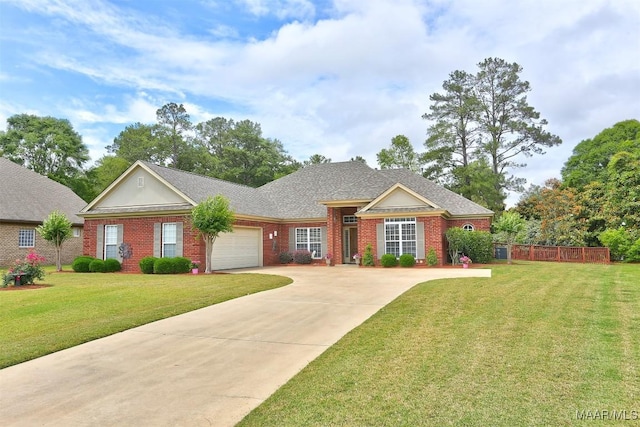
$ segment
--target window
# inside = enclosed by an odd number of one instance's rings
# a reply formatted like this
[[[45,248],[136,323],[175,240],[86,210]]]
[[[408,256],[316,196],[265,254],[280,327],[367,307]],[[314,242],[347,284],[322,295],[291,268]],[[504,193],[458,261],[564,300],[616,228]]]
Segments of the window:
[[[465,231],[474,231],[474,227],[473,224],[467,223],[468,224],[464,224],[462,228]]]
[[[344,215],[343,218],[343,224],[357,224],[357,217],[354,215]]]
[[[104,252],[104,259],[117,259],[118,255],[118,225],[105,225],[104,236],[104,241],[105,245]]]
[[[176,223],[163,223],[162,228],[162,257],[175,257],[176,255],[177,232],[177,228]]]
[[[81,229],[78,227],[72,227],[73,237],[81,237]]]
[[[404,254],[412,254],[415,258],[417,249],[416,230],[416,218],[387,218],[385,221],[385,253],[393,254],[397,257]]]
[[[35,246],[35,229],[20,229],[18,237],[18,246],[22,248],[31,248]]]
[[[315,227],[313,228],[296,228],[295,237],[296,235],[296,240],[295,244],[296,250],[309,250],[314,258],[318,259],[323,257],[322,250],[321,227]]]

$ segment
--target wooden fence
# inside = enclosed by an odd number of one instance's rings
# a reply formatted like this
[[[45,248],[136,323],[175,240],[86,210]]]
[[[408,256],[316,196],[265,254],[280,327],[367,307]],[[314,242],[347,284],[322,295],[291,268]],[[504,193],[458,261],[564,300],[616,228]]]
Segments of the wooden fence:
[[[609,248],[603,247],[574,247],[552,246],[528,245],[518,245],[514,244],[512,247],[512,259],[517,260],[545,261],[566,262],[597,263],[610,263],[610,253]]]

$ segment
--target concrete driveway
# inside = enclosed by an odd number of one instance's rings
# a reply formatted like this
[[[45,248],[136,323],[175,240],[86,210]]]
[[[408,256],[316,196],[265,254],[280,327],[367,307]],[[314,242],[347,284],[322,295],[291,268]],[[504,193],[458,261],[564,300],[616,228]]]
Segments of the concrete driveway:
[[[285,287],[240,298],[139,327],[21,364],[0,370],[0,426],[232,426],[325,350],[388,303],[419,282],[446,277],[491,277],[490,269],[370,269],[343,267],[273,267],[241,271],[283,275],[293,278],[294,283]]]

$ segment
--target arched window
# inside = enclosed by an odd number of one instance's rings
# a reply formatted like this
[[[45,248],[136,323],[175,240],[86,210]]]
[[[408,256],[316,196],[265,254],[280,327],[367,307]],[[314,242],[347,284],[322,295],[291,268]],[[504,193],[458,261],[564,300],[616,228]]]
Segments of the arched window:
[[[475,230],[475,226],[474,228],[473,224],[467,223],[462,226],[462,229],[465,231],[473,231]]]

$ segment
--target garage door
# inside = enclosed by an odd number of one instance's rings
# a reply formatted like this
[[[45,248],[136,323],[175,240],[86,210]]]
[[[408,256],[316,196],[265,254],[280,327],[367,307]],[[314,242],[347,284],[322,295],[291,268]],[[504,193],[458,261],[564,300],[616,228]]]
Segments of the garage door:
[[[262,234],[261,229],[251,228],[234,228],[233,233],[221,233],[213,245],[212,269],[217,270],[252,267],[257,267],[262,265],[261,258]]]

